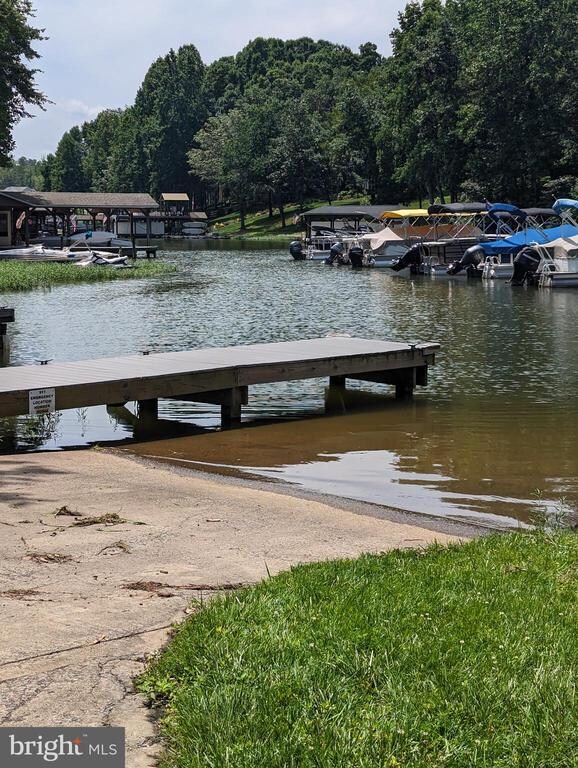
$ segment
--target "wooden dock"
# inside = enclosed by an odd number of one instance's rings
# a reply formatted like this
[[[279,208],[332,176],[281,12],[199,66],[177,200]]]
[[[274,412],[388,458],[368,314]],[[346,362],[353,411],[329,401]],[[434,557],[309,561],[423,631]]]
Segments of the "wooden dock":
[[[242,405],[247,404],[249,385],[329,376],[330,386],[344,387],[348,379],[395,385],[397,398],[410,397],[415,386],[426,386],[428,366],[435,362],[436,343],[410,344],[346,337],[327,337],[318,339],[218,348],[209,348],[160,354],[140,355],[33,366],[17,366],[0,369],[0,417],[34,414],[99,405],[118,405],[137,400],[140,416],[156,419],[159,397],[220,404],[223,427],[240,421]]]

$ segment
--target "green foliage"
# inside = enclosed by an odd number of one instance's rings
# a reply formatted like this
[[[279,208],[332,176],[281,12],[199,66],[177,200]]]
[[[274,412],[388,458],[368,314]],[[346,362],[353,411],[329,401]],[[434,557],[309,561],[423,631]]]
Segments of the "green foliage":
[[[14,146],[12,135],[12,128],[21,118],[30,116],[27,110],[28,105],[42,107],[47,100],[36,87],[34,78],[37,71],[26,64],[39,57],[33,47],[34,42],[43,39],[42,31],[31,26],[28,22],[33,15],[33,8],[30,0],[0,0],[0,166],[9,165],[11,152]]]
[[[80,127],[74,126],[62,136],[55,153],[54,157],[51,161],[50,176],[50,189],[57,191],[86,191],[89,187],[89,182],[85,168],[86,148]]]
[[[496,535],[461,545],[367,555],[352,561],[327,562],[295,568],[254,587],[215,601],[189,619],[139,684],[150,701],[168,704],[162,721],[166,743],[164,766],[279,766],[375,768],[401,766],[451,768],[572,768],[576,757],[577,589],[578,537],[572,533]]]
[[[12,162],[4,167],[0,167],[0,189],[10,186],[24,186],[40,190],[44,189],[44,161],[20,157],[19,159]]]
[[[76,266],[72,263],[26,262],[15,260],[1,260],[0,265],[0,292],[5,293],[49,288],[53,286],[89,282],[98,282],[122,279],[128,279],[149,278],[171,273],[174,268],[170,265],[155,261],[138,262],[132,269],[118,269],[98,266],[80,267]]]
[[[374,203],[475,196],[530,205],[550,198],[551,192],[564,186],[551,181],[578,175],[578,0],[511,0],[411,0],[399,15],[397,28],[391,34],[393,54],[384,59],[373,42],[364,43],[357,52],[325,40],[255,38],[235,56],[224,57],[205,67],[193,45],[187,45],[156,60],[148,71],[132,105],[122,112],[107,110],[82,128],[80,137],[69,130],[54,155],[46,158],[43,172],[45,188],[85,188],[124,191],[189,191],[198,207],[232,199],[238,203],[244,221],[246,210],[277,206],[283,219],[285,204],[322,196],[331,201],[344,189],[368,195]]]

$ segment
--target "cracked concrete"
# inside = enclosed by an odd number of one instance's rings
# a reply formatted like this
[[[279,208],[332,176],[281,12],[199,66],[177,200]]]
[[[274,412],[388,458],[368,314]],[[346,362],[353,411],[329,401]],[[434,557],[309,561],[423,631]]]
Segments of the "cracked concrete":
[[[295,564],[330,558],[355,556],[362,552],[448,541],[455,537],[409,524],[360,515],[323,503],[220,482],[212,477],[189,476],[105,452],[89,451],[0,456],[0,723],[4,725],[123,725],[127,732],[127,767],[144,768],[155,764],[159,748],[154,725],[132,683],[147,659],[166,642],[171,624],[185,617],[193,599],[208,599],[219,586],[256,582]],[[115,512],[122,522],[77,527],[74,522]],[[82,517],[54,515],[63,505]]]

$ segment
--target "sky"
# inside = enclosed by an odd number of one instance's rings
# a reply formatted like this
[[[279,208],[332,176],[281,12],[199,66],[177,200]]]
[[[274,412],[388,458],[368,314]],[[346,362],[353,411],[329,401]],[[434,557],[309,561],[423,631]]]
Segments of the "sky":
[[[356,50],[362,42],[373,41],[384,55],[390,52],[389,33],[396,24],[397,15],[408,0],[35,0],[36,17],[31,24],[44,29],[48,39],[35,45],[41,57],[34,65],[43,71],[37,74],[37,84],[50,100],[45,112],[34,110],[35,118],[21,120],[14,132],[16,147],[14,156],[41,157],[54,151],[62,134],[71,127],[94,118],[103,108],[119,108],[131,104],[149,66],[158,57],[184,44],[194,44],[207,64],[220,57],[237,53],[251,40],[259,36],[289,39],[305,36],[345,44]]]

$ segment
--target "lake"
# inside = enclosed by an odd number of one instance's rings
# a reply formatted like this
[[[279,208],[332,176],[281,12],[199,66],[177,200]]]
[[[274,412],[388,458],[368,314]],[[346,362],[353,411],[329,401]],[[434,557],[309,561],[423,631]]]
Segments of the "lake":
[[[325,415],[326,381],[314,380],[253,387],[241,430],[220,433],[217,408],[167,400],[160,403],[160,416],[173,438],[142,441],[129,414],[94,407],[35,420],[5,420],[0,426],[2,451],[52,449],[99,444],[125,444],[139,454],[166,458],[181,465],[217,472],[289,482],[308,489],[419,512],[507,526],[528,520],[537,509],[578,518],[578,292],[512,288],[502,281],[488,283],[399,277],[381,269],[359,271],[291,260],[286,246],[227,241],[163,243],[160,257],[175,264],[176,273],[149,280],[56,287],[50,290],[0,296],[0,302],[16,309],[16,323],[10,328],[12,365],[29,364],[41,359],[72,360],[136,353],[172,351],[198,347],[311,338],[336,333],[404,341],[437,341],[443,344],[427,388],[417,389],[413,402],[396,402],[386,388],[358,385],[329,415]]]

